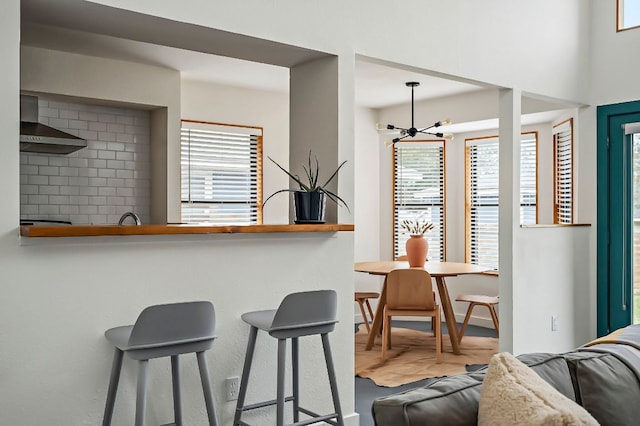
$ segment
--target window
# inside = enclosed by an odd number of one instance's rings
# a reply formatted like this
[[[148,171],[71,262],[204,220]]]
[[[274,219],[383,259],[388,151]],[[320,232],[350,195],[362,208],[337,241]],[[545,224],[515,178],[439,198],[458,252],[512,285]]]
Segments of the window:
[[[181,181],[182,223],[205,223],[217,225],[237,225],[258,224],[262,222],[262,128],[247,127],[182,120],[181,137]]]
[[[569,119],[553,127],[554,161],[554,223],[559,224],[568,224],[573,223],[573,149],[573,119]]]
[[[445,228],[444,179],[445,167],[444,163],[445,153],[444,141],[413,141],[395,143],[393,152],[394,168],[393,196],[394,200],[394,258],[405,254],[405,244],[409,236],[400,226],[403,220],[417,217],[425,219],[434,224],[434,228],[426,233],[425,236],[429,244],[428,254],[429,260],[445,261],[445,251],[444,246]]]
[[[632,28],[640,27],[640,0],[618,0],[617,7],[617,30],[620,31]]]
[[[466,262],[486,266],[498,271],[498,258],[499,180],[499,167],[498,163],[499,147],[499,140],[497,136],[466,140],[466,201],[465,205],[466,223]],[[521,144],[520,187],[520,223],[525,224],[535,224],[537,220],[537,132],[522,133]]]

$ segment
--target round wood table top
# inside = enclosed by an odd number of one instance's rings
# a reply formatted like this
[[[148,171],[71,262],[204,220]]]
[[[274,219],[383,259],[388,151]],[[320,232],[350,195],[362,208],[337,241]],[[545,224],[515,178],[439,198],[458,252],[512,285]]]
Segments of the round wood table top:
[[[466,263],[454,262],[427,261],[422,269],[426,270],[432,277],[439,277],[454,276],[468,274],[474,274],[486,272],[491,268]],[[376,275],[387,275],[391,270],[398,269],[410,269],[408,261],[366,261],[364,262],[356,262],[353,269],[358,272],[364,272]]]

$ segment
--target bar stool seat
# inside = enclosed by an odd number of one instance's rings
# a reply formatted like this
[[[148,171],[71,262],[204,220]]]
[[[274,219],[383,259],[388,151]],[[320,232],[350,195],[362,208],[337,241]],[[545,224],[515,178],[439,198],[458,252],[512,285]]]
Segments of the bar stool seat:
[[[234,419],[233,426],[248,426],[241,418],[244,412],[276,404],[276,426],[284,426],[284,402],[293,402],[293,425],[305,425],[322,422],[340,426],[344,426],[332,357],[328,337],[328,333],[334,330],[336,321],[337,299],[336,291],[331,290],[320,290],[290,294],[285,297],[277,310],[267,310],[248,312],[241,315],[242,320],[251,326]],[[335,412],[324,416],[299,406],[299,346],[298,337],[317,335],[321,337]],[[267,401],[246,405],[245,400],[258,330],[264,331],[278,340],[276,400]],[[289,338],[292,342],[292,396],[285,397],[285,377],[286,343]],[[300,420],[300,413],[311,417],[310,419]]]
[[[370,322],[373,322],[374,316],[373,311],[370,304],[369,299],[377,299],[381,295],[377,292],[354,292],[354,299],[359,305],[360,311],[366,327],[368,333],[370,333]],[[367,317],[364,307],[366,305],[369,315],[370,321]]]
[[[105,333],[106,338],[115,348],[110,380],[102,426],[107,426],[111,424],[124,353],[138,362],[138,377],[136,399],[136,411],[135,426],[144,426],[146,413],[146,398],[150,359],[171,356],[173,396],[174,404],[174,425],[182,426],[182,414],[179,365],[179,355],[186,353],[196,353],[210,426],[218,426],[205,351],[211,348],[215,338],[215,313],[213,305],[206,301],[198,301],[151,306],[144,309],[134,325],[121,326],[109,329]]]

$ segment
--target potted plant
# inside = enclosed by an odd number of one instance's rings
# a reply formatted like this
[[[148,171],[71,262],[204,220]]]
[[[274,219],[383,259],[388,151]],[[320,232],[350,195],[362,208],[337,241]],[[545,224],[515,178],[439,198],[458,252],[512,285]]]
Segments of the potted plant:
[[[313,223],[325,223],[325,202],[327,197],[338,205],[344,205],[349,211],[349,208],[344,200],[337,195],[326,188],[329,183],[336,177],[339,171],[346,161],[343,161],[325,182],[324,184],[319,184],[319,163],[317,157],[313,155],[315,161],[312,161],[312,152],[310,151],[307,165],[302,165],[307,179],[303,179],[285,169],[270,157],[268,157],[273,163],[290,177],[298,185],[299,189],[282,189],[275,192],[268,197],[263,203],[263,205],[276,194],[284,192],[291,192],[294,196],[295,217],[294,221],[296,224]]]
[[[405,246],[408,262],[411,267],[423,267],[427,258],[428,248],[428,242],[424,237],[424,233],[434,228],[434,224],[429,222],[425,219],[419,218],[405,219],[400,224],[402,228],[410,234],[410,238],[406,241]]]

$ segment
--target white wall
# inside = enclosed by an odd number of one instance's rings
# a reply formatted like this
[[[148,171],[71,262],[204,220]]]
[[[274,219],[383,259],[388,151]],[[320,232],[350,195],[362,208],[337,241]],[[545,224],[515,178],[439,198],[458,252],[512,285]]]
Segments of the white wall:
[[[117,102],[120,106],[130,102],[134,107],[157,108],[167,108],[162,138],[152,136],[152,168],[162,172],[151,171],[153,176],[164,176],[166,180],[162,182],[151,182],[159,188],[152,187],[152,207],[158,210],[163,209],[162,222],[180,222],[180,73],[174,70],[159,67],[26,46],[21,46],[20,88],[24,91],[55,95],[61,95],[105,102]],[[164,152],[168,153],[164,164],[157,164],[157,158],[165,158]],[[164,136],[168,141],[162,145],[156,142],[164,142]],[[160,188],[163,194],[155,196]]]
[[[181,84],[181,104],[182,118],[187,119],[241,125],[257,126],[263,128],[263,199],[280,189],[289,187],[289,178],[268,159],[269,156],[287,169],[289,161],[289,93],[263,91],[188,80],[183,80]],[[263,210],[263,223],[268,224],[277,224],[288,223],[289,195],[280,194],[268,201]]]

